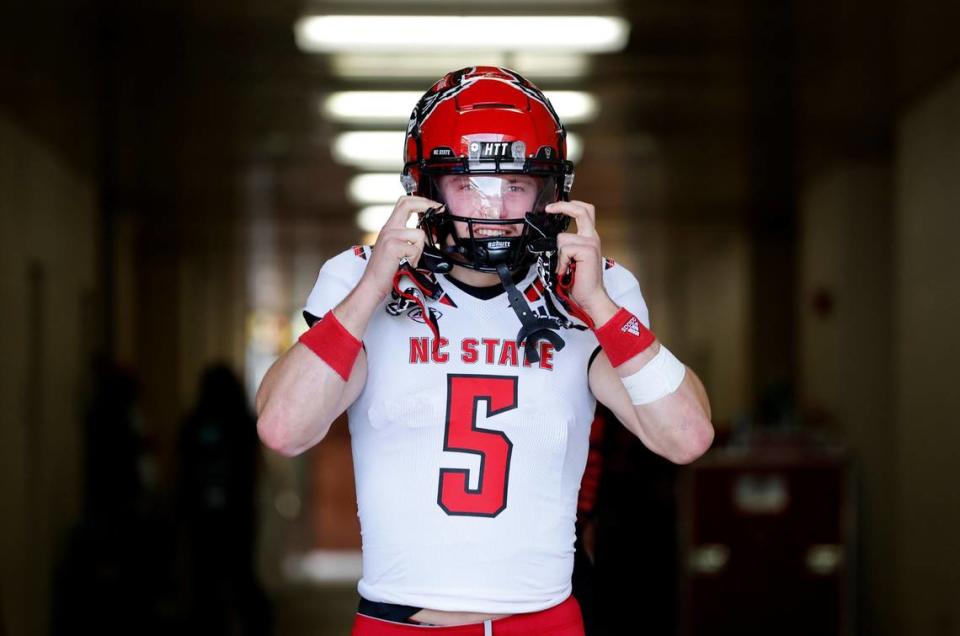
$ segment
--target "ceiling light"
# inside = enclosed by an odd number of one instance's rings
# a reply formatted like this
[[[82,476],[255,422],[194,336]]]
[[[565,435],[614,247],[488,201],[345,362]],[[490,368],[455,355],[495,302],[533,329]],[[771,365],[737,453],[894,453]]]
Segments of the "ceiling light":
[[[567,159],[576,164],[579,162],[582,156],[583,148],[579,135],[569,132],[567,134]]]
[[[591,94],[579,91],[544,91],[564,125],[587,122],[595,118],[598,111],[597,99]]]
[[[505,50],[581,52],[596,53],[618,51],[626,45],[630,25],[624,18],[610,16],[495,16],[325,15],[300,18],[295,25],[295,35],[298,46],[308,52],[365,51],[414,51],[469,50],[501,51]],[[411,37],[411,33],[426,34],[420,37]]]
[[[411,112],[423,93],[415,91],[345,91],[331,94],[324,99],[323,111],[326,116],[334,121],[356,123],[406,123]]]
[[[348,197],[354,204],[361,205],[389,203],[393,205],[399,197],[405,194],[398,173],[369,173],[357,175],[351,179],[348,185]]]
[[[510,56],[507,61],[507,66],[516,70],[529,78],[552,78],[563,79],[582,78],[589,74],[590,68],[590,60],[587,55],[579,53],[552,52],[548,53],[524,52],[519,52]]]
[[[337,122],[371,124],[406,123],[410,116],[410,112],[423,93],[415,91],[347,91],[334,93],[325,98],[322,109],[327,117]],[[598,111],[596,99],[591,94],[577,91],[545,91],[563,123],[568,124],[581,123],[593,119]]]
[[[355,80],[372,80],[421,79],[425,81],[435,80],[452,70],[479,65],[499,66],[513,69],[537,83],[543,80],[556,79],[573,79],[585,77],[589,73],[590,63],[588,56],[580,53],[549,52],[543,53],[464,52],[438,52],[430,54],[388,54],[339,52],[331,55],[330,64],[332,73],[339,77]]]
[[[365,232],[379,232],[392,213],[394,205],[375,205],[365,207],[358,212],[356,221],[359,228]]]
[[[358,213],[356,219],[358,227],[369,235],[364,242],[366,244],[373,244],[376,240],[376,236],[394,211],[394,203],[387,205],[376,205],[364,207]],[[417,214],[411,214],[406,223],[406,227],[411,229],[416,228],[419,218]],[[372,240],[368,240],[372,236]]]
[[[402,158],[404,137],[405,133],[401,131],[354,131],[342,133],[336,137],[333,147],[333,156],[338,163],[370,169],[390,170],[394,169],[399,171],[403,162]]]

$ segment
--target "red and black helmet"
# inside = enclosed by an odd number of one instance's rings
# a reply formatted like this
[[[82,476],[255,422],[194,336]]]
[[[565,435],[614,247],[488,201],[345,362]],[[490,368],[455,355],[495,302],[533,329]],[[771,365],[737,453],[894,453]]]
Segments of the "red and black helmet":
[[[541,188],[537,202],[524,219],[508,221],[487,221],[483,224],[524,224],[519,237],[493,239],[476,237],[473,231],[474,220],[447,209],[426,213],[421,220],[421,226],[445,260],[483,271],[496,271],[498,265],[504,262],[511,271],[533,261],[534,241],[553,238],[567,227],[568,216],[543,213],[543,206],[558,200],[568,200],[575,168],[566,158],[566,132],[550,102],[537,87],[514,71],[498,67],[478,66],[458,70],[447,74],[427,91],[414,108],[406,131],[404,151],[405,162],[401,178],[406,192],[440,201],[436,179],[446,175],[496,175],[523,174],[538,178]],[[467,223],[468,236],[458,236],[452,221]]]

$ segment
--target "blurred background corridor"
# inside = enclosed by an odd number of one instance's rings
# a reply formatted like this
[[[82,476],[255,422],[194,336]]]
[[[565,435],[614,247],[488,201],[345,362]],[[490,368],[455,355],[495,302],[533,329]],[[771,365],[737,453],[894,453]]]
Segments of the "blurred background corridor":
[[[596,204],[604,252],[637,273],[657,335],[701,377],[710,396],[718,435],[712,451],[692,465],[675,466],[648,451],[614,420],[595,444],[603,469],[590,478],[589,542],[595,565],[578,585],[592,616],[590,634],[960,636],[960,397],[953,368],[960,350],[960,3],[949,0],[782,0],[489,0],[473,3],[439,0],[146,0],[11,0],[0,12],[0,636],[75,634],[347,635],[356,606],[360,542],[347,421],[340,419],[320,445],[293,459],[267,451],[257,439],[252,401],[262,374],[307,326],[300,311],[324,261],[352,245],[370,243],[400,193],[402,131],[416,98],[446,71],[483,62],[513,67],[547,92],[573,136],[577,198]],[[409,16],[497,16],[502,26],[410,26]],[[535,25],[508,38],[517,16],[578,16],[569,32]],[[338,39],[323,39],[323,16],[355,16],[337,25]],[[364,20],[394,15],[382,33]]]

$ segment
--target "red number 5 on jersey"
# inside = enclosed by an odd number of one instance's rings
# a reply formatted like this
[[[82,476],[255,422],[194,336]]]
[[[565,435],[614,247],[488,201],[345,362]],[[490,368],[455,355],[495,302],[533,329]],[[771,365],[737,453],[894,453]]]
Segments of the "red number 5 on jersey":
[[[476,424],[478,402],[487,402],[486,414],[488,418],[517,407],[518,378],[514,376],[464,375],[450,374],[448,378],[447,409],[445,426],[444,451],[472,453],[480,456],[478,489],[469,489],[469,470],[442,468],[440,472],[438,505],[450,515],[484,516],[495,517],[506,508],[508,478],[512,446],[510,439],[501,431],[478,428]]]

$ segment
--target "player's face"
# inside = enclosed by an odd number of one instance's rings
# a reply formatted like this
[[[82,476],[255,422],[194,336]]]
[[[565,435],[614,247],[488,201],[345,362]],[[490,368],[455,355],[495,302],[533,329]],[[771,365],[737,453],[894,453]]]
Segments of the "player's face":
[[[449,175],[440,177],[438,187],[450,213],[459,216],[481,219],[502,220],[514,219],[522,220],[527,212],[533,211],[542,186],[541,179],[525,175],[502,175],[488,176]],[[477,238],[500,235],[517,236],[522,232],[522,223],[493,225],[474,224],[474,233]],[[468,236],[467,223],[455,222],[457,232],[462,237]]]

